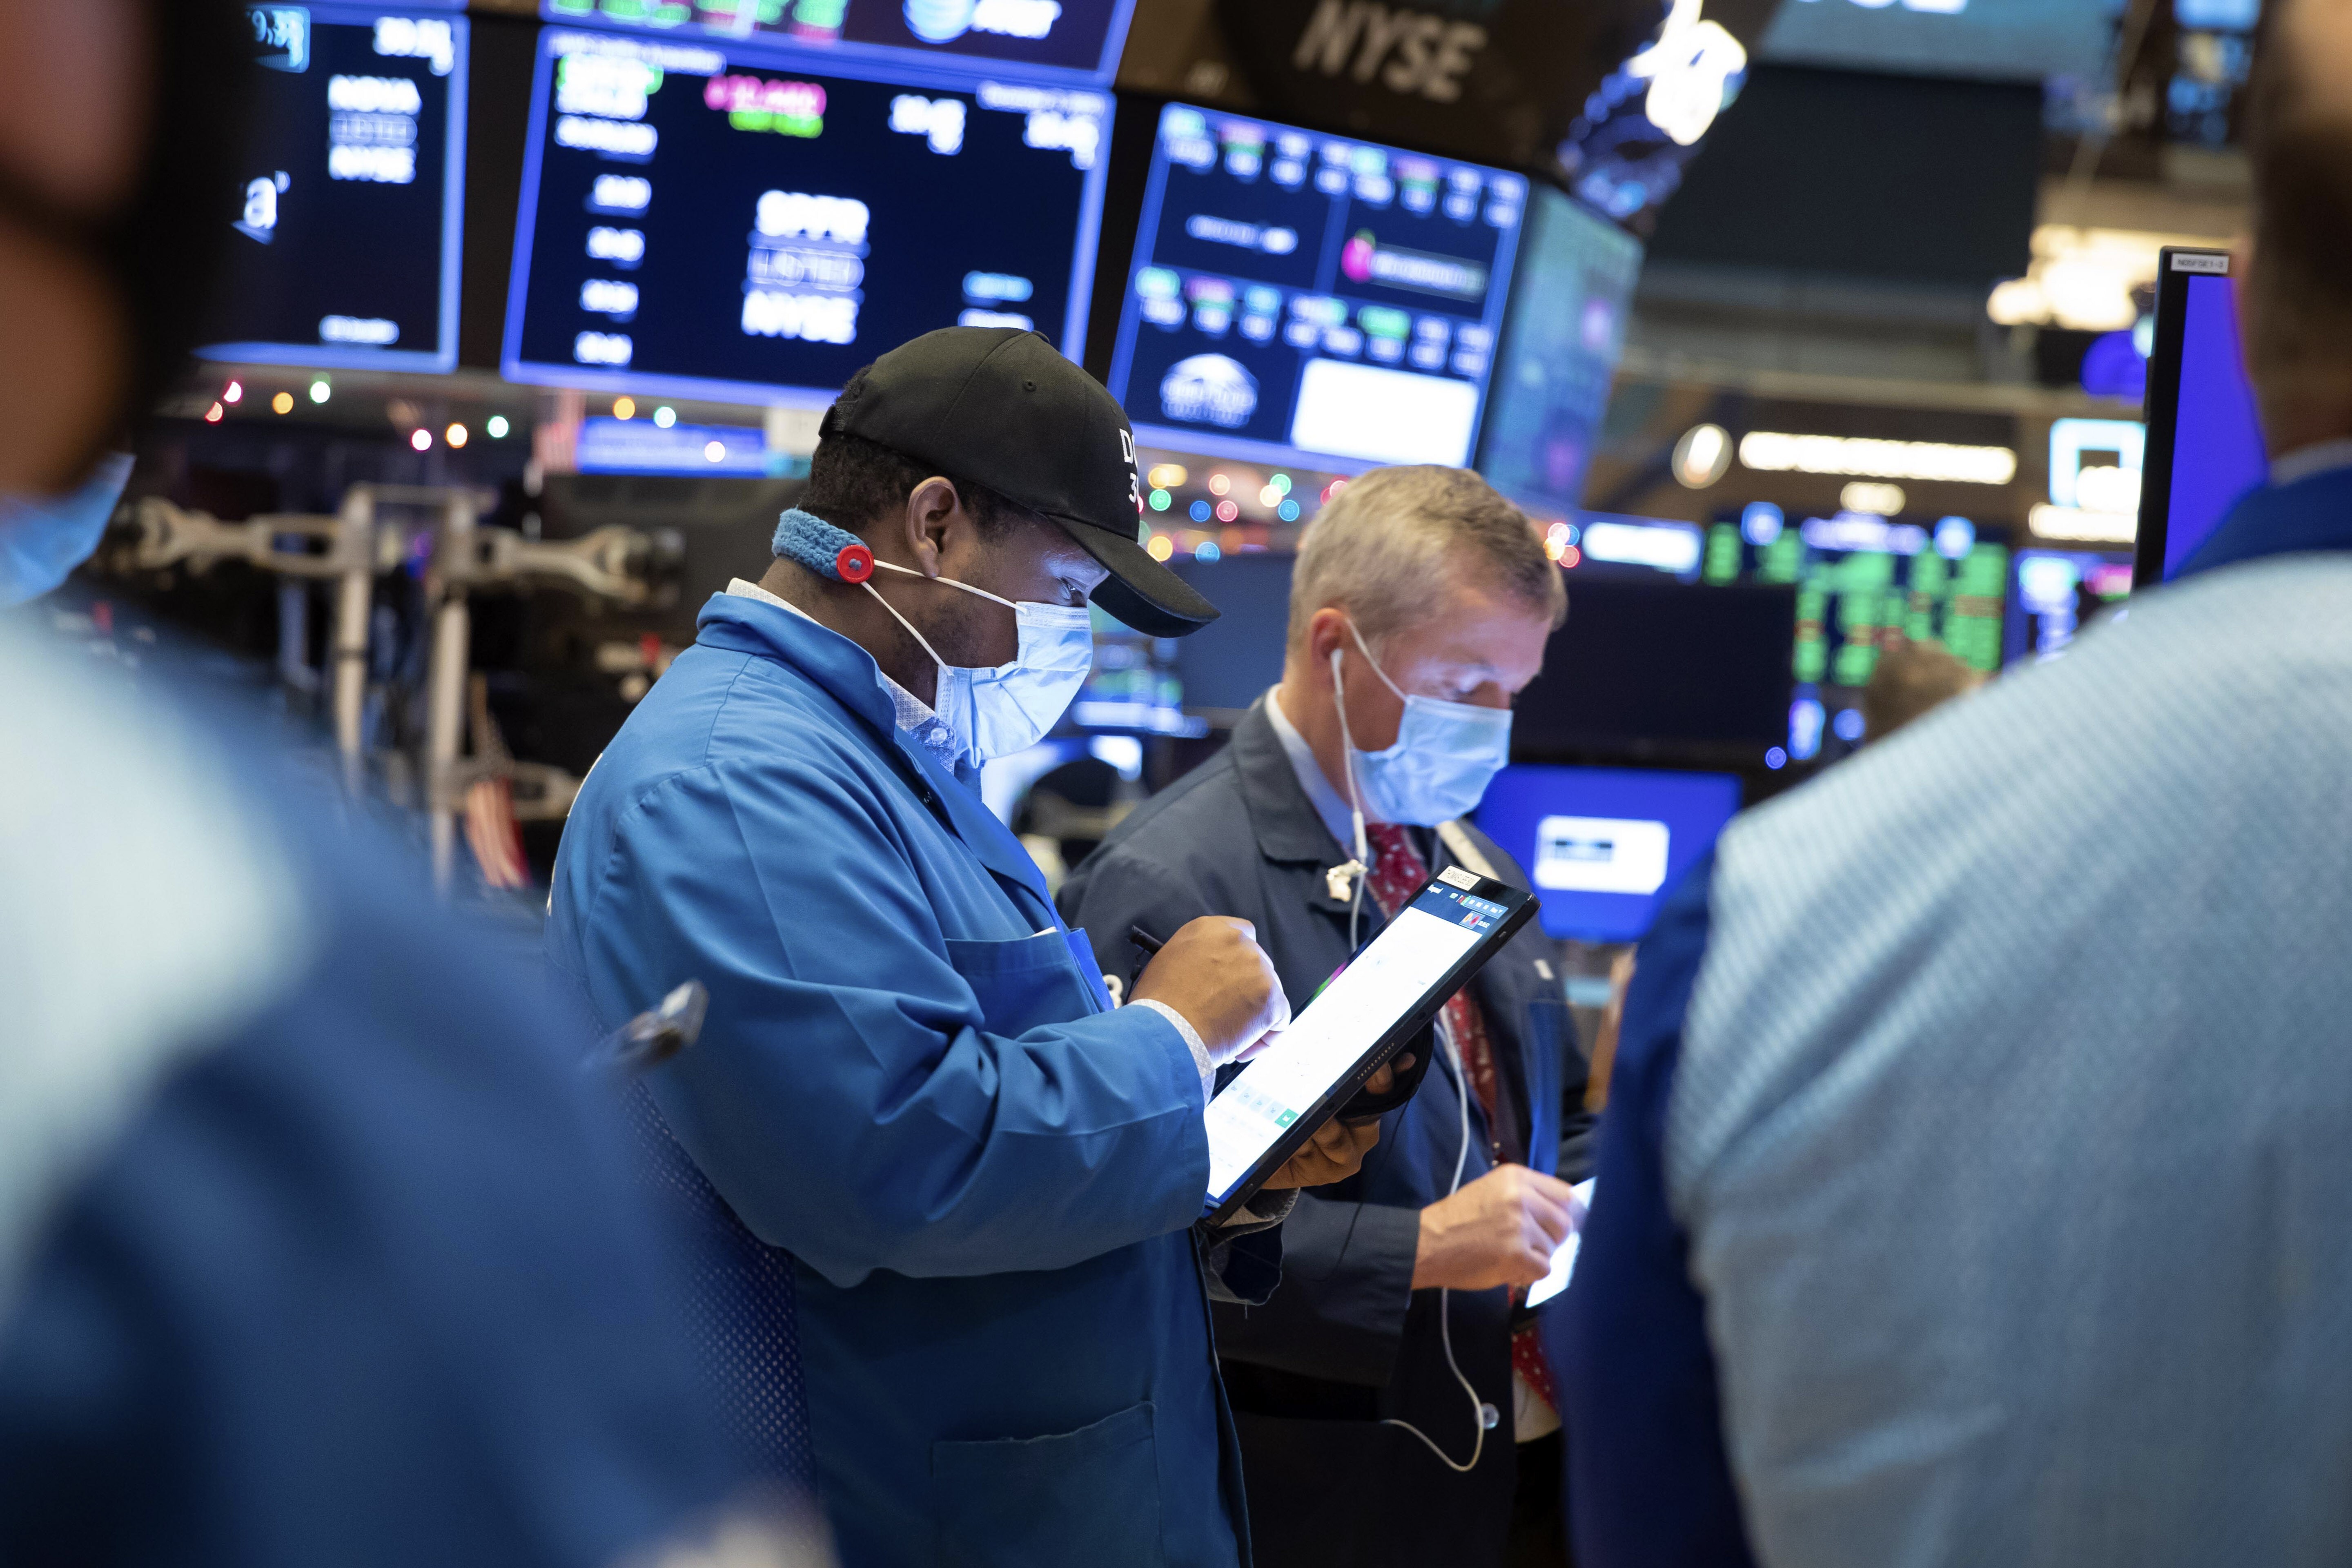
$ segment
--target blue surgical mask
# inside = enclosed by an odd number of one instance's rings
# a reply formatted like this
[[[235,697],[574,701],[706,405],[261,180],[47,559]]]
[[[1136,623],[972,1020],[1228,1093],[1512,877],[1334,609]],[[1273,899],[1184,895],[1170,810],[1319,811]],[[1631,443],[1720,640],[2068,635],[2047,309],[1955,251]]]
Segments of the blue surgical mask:
[[[74,567],[95,552],[134,465],[131,455],[117,453],[101,458],[84,485],[64,496],[43,498],[0,496],[0,607],[12,606],[49,593],[61,584]]]
[[[1004,605],[1015,613],[1018,644],[1014,660],[998,667],[958,667],[946,664],[917,629],[866,583],[865,586],[914,637],[939,668],[933,710],[967,745],[975,763],[983,763],[1026,749],[1040,741],[1068,708],[1090,672],[1093,649],[1091,619],[1086,607],[1010,601],[964,583],[940,577],[934,580]],[[924,574],[878,560],[875,567],[920,578]]]
[[[1386,675],[1350,619],[1349,630],[1367,662],[1404,704],[1403,719],[1395,744],[1379,752],[1356,750],[1347,731],[1342,650],[1334,649],[1331,658],[1343,740],[1361,814],[1390,823],[1430,826],[1462,816],[1476,807],[1493,776],[1508,760],[1511,711],[1405,693]]]

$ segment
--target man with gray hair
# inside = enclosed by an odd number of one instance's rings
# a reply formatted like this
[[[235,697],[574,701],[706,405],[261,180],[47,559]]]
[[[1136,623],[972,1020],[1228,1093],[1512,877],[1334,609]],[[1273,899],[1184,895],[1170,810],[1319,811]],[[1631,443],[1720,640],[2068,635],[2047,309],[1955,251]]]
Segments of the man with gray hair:
[[[1572,1034],[1555,945],[1531,924],[1445,1010],[1424,1087],[1351,1111],[1381,1114],[1381,1142],[1359,1176],[1301,1196],[1285,1226],[1284,1281],[1265,1307],[1216,1310],[1216,1336],[1242,1440],[1254,1548],[1262,1566],[1563,1563],[1559,1425],[1537,1336],[1515,1323],[1519,1289],[1540,1279],[1574,1221],[1570,1183],[1585,1173],[1584,1058]],[[1568,610],[1563,583],[1527,517],[1471,472],[1423,466],[1374,471],[1344,488],[1307,529],[1294,572],[1285,675],[1242,719],[1226,751],[1129,816],[1062,889],[1065,915],[1091,932],[1107,974],[1134,969],[1133,930],[1160,939],[1211,909],[1250,921],[1296,1010],[1433,874],[1454,865],[1528,886],[1520,867],[1463,820],[1507,755],[1512,698],[1538,674],[1549,637]]]
[[[2256,240],[2233,268],[2273,471],[2173,574],[2051,663],[2012,674],[1734,825],[1660,913],[1629,995],[1600,1152],[1601,1174],[1558,1347],[1574,1445],[1577,1553],[1587,1568],[1789,1564],[1812,1568],[2162,1568],[2227,1562],[2288,1567],[2352,1562],[2352,1254],[2343,1232],[2352,1196],[2352,9],[2337,0],[2272,5],[2250,101]]]

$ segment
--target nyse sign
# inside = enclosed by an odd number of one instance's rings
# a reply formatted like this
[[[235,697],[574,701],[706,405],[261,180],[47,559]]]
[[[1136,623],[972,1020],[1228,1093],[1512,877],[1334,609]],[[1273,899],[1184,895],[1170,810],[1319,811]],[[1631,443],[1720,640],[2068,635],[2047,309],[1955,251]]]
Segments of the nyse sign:
[[[1496,165],[1531,168],[1548,163],[1603,79],[1639,63],[1643,89],[1677,132],[1693,137],[1721,106],[1742,55],[1781,0],[1159,0],[1164,5],[1213,5],[1223,47],[1247,88],[1248,106],[1272,118]],[[1179,97],[1188,90],[1171,80],[1160,90]]]
[[[1462,79],[1489,39],[1487,30],[1478,24],[1366,0],[1320,0],[1292,51],[1293,68],[1336,79],[1344,72],[1359,84],[1377,81],[1392,91],[1450,105],[1460,99]]]

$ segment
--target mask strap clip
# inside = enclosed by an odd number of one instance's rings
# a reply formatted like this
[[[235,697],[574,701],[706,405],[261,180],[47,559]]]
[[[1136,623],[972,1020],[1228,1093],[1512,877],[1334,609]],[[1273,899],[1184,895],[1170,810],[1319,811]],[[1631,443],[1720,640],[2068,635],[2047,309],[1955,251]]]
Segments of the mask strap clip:
[[[852,584],[867,583],[877,564],[869,546],[858,537],[796,507],[782,513],[772,543],[772,554],[792,560],[823,577]]]

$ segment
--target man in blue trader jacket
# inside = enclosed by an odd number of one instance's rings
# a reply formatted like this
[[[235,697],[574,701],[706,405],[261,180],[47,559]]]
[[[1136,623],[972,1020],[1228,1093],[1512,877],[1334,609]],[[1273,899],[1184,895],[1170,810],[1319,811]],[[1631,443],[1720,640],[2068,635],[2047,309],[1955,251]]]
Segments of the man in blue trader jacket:
[[[1598,1186],[1559,1346],[1573,1450],[1577,1556],[1589,1568],[2047,1565],[2332,1564],[2352,1560],[2352,1259],[2342,1229],[2352,1183],[2352,8],[2316,0],[2267,5],[2250,110],[2256,241],[2232,269],[2272,471],[2172,573],[2053,662],[2014,673],[1735,825],[1669,902],[1640,957],[1601,1130]],[[2206,432],[2183,420],[2180,469],[2203,461]]]
[[[1243,921],[1203,918],[1176,932],[1115,1011],[1082,934],[1065,930],[1033,863],[973,789],[979,763],[1030,745],[1057,720],[1090,667],[1089,600],[1152,636],[1183,635],[1216,613],[1139,547],[1132,437],[1115,401],[1032,332],[950,328],[902,345],[855,378],[825,417],[803,507],[784,513],[763,583],[738,583],[702,611],[699,633],[602,756],[573,810],[555,873],[550,951],[604,1020],[621,1021],[689,976],[711,992],[702,1042],[650,1082],[664,1123],[745,1228],[743,1246],[783,1248],[793,1258],[816,1475],[850,1568],[924,1563],[1226,1566],[1248,1560],[1238,1461],[1208,1330],[1210,1290],[1261,1300],[1273,1284],[1287,1193],[1267,1195],[1234,1232],[1198,1236],[1209,1167],[1202,1110],[1215,1071],[1287,1018],[1271,965]],[[1277,1178],[1286,1187],[1351,1174],[1373,1134],[1331,1126]]]

